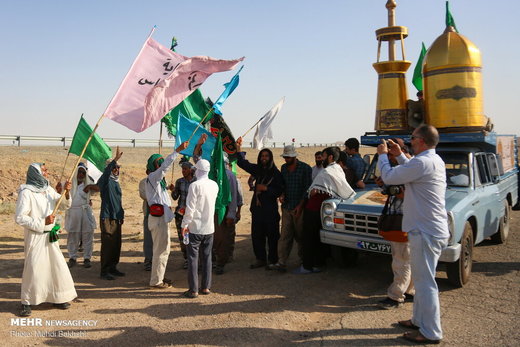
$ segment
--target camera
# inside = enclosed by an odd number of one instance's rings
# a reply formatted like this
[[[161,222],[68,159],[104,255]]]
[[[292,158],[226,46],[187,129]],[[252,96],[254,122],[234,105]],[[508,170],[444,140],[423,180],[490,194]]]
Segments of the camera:
[[[395,196],[401,194],[404,190],[404,186],[402,185],[392,185],[390,186],[385,186],[383,189],[382,193],[386,195],[393,196]]]

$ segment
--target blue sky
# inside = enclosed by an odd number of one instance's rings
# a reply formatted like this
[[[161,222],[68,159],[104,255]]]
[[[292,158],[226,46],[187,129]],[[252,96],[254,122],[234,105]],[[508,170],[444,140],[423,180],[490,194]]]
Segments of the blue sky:
[[[97,1],[20,0],[3,2],[0,14],[0,35],[3,45],[0,61],[3,82],[0,86],[0,134],[17,135],[72,136],[82,112],[91,125],[95,124],[107,106],[152,27],[158,25],[153,38],[169,48],[172,35],[178,38],[177,52],[187,56],[206,55],[221,59],[245,58],[240,85],[223,106],[224,116],[235,136],[241,135],[282,97],[286,97],[285,105],[273,124],[275,141],[287,142],[294,138],[299,142],[335,142],[373,131],[377,82],[377,75],[371,66],[376,60],[377,46],[374,31],[387,25],[386,0],[349,1],[345,0],[310,1],[306,0],[218,1]],[[520,98],[515,87],[520,79],[518,36],[520,27],[515,23],[520,12],[520,1],[452,0],[450,7],[460,32],[474,42],[483,54],[484,112],[492,118],[498,132],[520,134]],[[414,63],[407,74],[409,95],[416,95],[411,79],[422,41],[428,46],[444,31],[445,2],[441,0],[397,0],[397,25],[408,26],[409,36],[405,41],[406,58]],[[98,132],[104,138],[159,138],[159,124],[137,134],[107,119],[102,122]],[[201,88],[203,94],[215,100],[223,89],[222,85],[234,75],[232,71],[212,75]]]

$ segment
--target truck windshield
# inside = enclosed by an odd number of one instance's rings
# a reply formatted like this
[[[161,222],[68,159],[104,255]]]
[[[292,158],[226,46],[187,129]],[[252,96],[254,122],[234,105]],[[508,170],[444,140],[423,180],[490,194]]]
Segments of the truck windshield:
[[[461,186],[465,187],[469,186],[470,181],[469,176],[468,153],[446,152],[436,152],[442,158],[445,163],[446,168],[447,184],[449,186]]]

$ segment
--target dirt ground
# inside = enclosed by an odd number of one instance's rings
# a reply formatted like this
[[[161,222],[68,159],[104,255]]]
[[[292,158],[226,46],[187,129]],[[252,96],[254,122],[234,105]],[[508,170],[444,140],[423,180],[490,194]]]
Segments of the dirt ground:
[[[60,176],[67,151],[60,147],[0,147],[0,290],[1,294],[0,317],[0,341],[4,346],[39,345],[153,346],[157,345],[204,346],[337,346],[347,344],[357,346],[406,346],[411,345],[400,338],[404,330],[395,325],[396,321],[411,317],[412,304],[408,303],[398,310],[380,311],[375,304],[384,297],[392,278],[389,256],[362,253],[354,267],[341,268],[331,259],[326,270],[321,273],[302,276],[248,268],[254,260],[250,237],[249,192],[245,189],[246,197],[241,220],[237,228],[237,243],[234,261],[226,266],[224,275],[213,277],[212,294],[194,299],[180,297],[187,288],[186,272],[182,268],[182,256],[174,237],[166,276],[173,280],[173,288],[161,291],[148,289],[149,272],[143,271],[141,202],[137,189],[138,181],[144,177],[146,158],[157,150],[148,148],[123,148],[121,179],[126,216],[120,267],[127,275],[114,281],[99,280],[99,229],[95,235],[93,267],[87,270],[80,265],[71,270],[79,297],[68,311],[55,310],[48,303],[33,308],[32,318],[42,318],[43,326],[15,326],[13,320],[19,311],[21,278],[23,267],[23,231],[13,220],[17,186],[24,182],[27,166],[34,161],[44,161],[50,169],[53,185]],[[443,266],[439,265],[437,277],[440,290],[442,321],[445,335],[443,344],[447,346],[520,346],[520,326],[517,313],[520,307],[520,213],[514,211],[510,236],[506,245],[495,245],[487,240],[475,248],[472,279],[464,288],[454,289],[447,281]],[[311,165],[316,148],[299,149],[300,158]],[[51,320],[70,320],[87,326],[48,326]],[[297,267],[297,256],[292,252],[288,268]],[[238,176],[246,189],[247,174],[239,170]],[[283,163],[280,157],[281,149],[274,149],[277,166]],[[63,252],[67,258],[65,232],[60,241]],[[99,213],[99,196],[94,201],[95,215]],[[255,161],[257,152],[250,150],[247,156]],[[75,157],[68,160],[67,171],[74,165]],[[180,168],[175,166],[174,179],[180,177]]]

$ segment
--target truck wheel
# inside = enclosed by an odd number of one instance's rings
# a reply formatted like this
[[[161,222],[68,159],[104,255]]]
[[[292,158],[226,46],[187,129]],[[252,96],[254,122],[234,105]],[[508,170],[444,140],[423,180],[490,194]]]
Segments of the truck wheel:
[[[358,251],[353,249],[336,246],[332,246],[331,253],[332,257],[339,266],[343,268],[352,267],[356,264],[358,256]]]
[[[497,232],[491,236],[491,240],[497,244],[501,244],[505,243],[508,237],[509,232],[510,228],[511,208],[511,207],[507,199],[505,200],[504,201],[504,206],[505,210],[504,214],[502,218],[500,218],[498,231]]]
[[[459,287],[463,287],[469,280],[470,275],[472,267],[473,245],[474,245],[473,232],[471,225],[468,220],[465,224],[464,231],[461,241],[461,253],[459,259],[455,262],[451,263],[447,263],[447,275],[448,279],[454,286]]]

